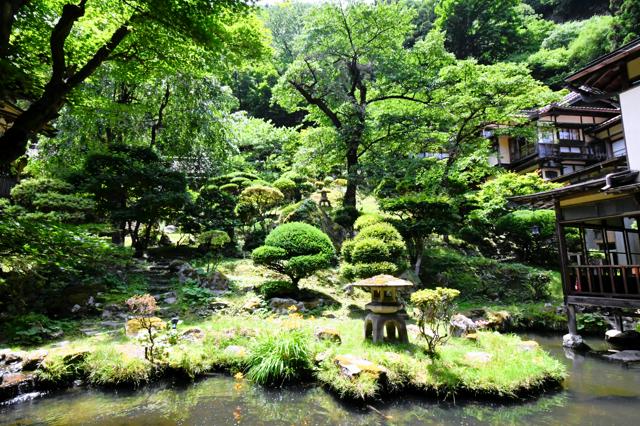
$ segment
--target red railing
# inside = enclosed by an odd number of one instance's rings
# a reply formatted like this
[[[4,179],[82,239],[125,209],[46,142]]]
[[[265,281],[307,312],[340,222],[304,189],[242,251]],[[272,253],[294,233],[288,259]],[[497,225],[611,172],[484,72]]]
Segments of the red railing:
[[[581,266],[569,266],[569,280],[567,292],[570,295],[579,295],[595,297],[614,297],[640,299],[640,265],[581,265]]]

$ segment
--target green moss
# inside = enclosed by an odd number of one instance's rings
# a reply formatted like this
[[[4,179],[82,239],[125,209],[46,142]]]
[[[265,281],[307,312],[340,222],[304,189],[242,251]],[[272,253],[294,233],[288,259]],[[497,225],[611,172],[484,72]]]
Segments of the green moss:
[[[136,387],[149,381],[154,370],[154,366],[147,361],[139,357],[130,355],[111,346],[97,347],[97,349],[87,356],[85,363],[85,369],[88,374],[88,380],[91,384],[103,386],[132,386]]]

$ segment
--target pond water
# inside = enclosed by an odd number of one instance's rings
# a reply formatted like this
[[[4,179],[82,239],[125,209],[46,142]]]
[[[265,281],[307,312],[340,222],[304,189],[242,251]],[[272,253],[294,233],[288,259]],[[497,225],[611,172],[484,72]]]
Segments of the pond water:
[[[403,400],[362,406],[342,403],[320,388],[312,387],[278,390],[268,390],[245,383],[239,384],[232,378],[224,376],[213,376],[188,385],[159,384],[133,392],[115,392],[78,388],[7,406],[0,406],[0,424],[23,425],[29,424],[56,425],[217,425],[420,425],[424,424],[445,425],[507,425],[511,424],[574,425],[640,425],[640,369],[634,369],[588,357],[567,357],[561,346],[561,336],[548,337],[530,335],[524,337],[536,339],[553,355],[566,364],[570,375],[563,385],[563,390],[551,392],[531,401],[509,404],[458,401],[440,402],[406,395]],[[594,341],[592,347],[602,346],[602,342]]]

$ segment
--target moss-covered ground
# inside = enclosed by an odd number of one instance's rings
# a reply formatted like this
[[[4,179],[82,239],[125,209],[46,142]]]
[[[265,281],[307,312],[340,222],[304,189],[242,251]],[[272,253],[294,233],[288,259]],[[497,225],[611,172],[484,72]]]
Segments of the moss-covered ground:
[[[195,329],[202,330],[201,339],[179,339],[172,344],[160,337],[161,354],[154,365],[144,359],[144,350],[140,341],[126,336],[124,330],[73,339],[61,346],[54,343],[42,347],[49,352],[36,374],[42,386],[66,386],[78,378],[91,385],[104,386],[136,386],[168,376],[190,379],[216,371],[225,371],[243,380],[255,359],[250,354],[267,336],[279,336],[295,327],[308,337],[310,374],[301,375],[305,380],[324,386],[342,398],[358,400],[373,399],[405,391],[444,398],[460,396],[507,399],[529,396],[560,383],[566,374],[561,364],[534,343],[523,343],[517,336],[492,332],[479,332],[470,338],[453,338],[440,348],[437,357],[428,357],[420,338],[414,333],[410,333],[410,345],[371,344],[363,339],[362,307],[368,300],[368,294],[363,291],[345,292],[334,271],[325,271],[300,283],[311,294],[330,302],[322,306],[302,313],[293,311],[280,315],[273,313],[255,289],[260,283],[278,276],[264,269],[255,267],[249,260],[224,261],[220,269],[234,282],[233,291],[216,299],[227,304],[227,308],[205,318],[190,315],[187,310],[178,327],[178,334]],[[335,361],[338,355],[352,355],[369,361],[376,366],[375,371],[364,369],[353,377],[345,375]],[[340,336],[340,343],[316,339],[315,334],[320,329],[334,329]]]

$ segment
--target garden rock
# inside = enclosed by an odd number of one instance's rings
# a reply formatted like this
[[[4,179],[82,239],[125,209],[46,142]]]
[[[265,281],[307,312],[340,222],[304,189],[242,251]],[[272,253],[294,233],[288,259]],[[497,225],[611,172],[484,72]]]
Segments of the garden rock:
[[[199,328],[192,328],[183,332],[181,336],[182,338],[183,339],[187,341],[196,343],[197,342],[201,342],[203,341],[205,337],[205,333]]]
[[[377,377],[381,374],[385,374],[387,370],[383,367],[365,359],[352,355],[349,354],[345,355],[337,355],[333,360],[340,369],[342,374],[350,378],[358,377],[363,372],[371,374]]]
[[[640,350],[625,350],[609,355],[605,355],[604,358],[615,361],[618,361],[628,363],[633,363],[640,362]]]
[[[248,350],[244,346],[236,345],[231,345],[224,349],[224,353],[230,355],[238,357],[244,357],[248,354]]]
[[[634,330],[629,330],[621,332],[616,330],[610,330],[606,332],[605,337],[606,341],[616,349],[628,350],[640,350],[640,333]]]
[[[475,322],[469,318],[461,314],[456,314],[451,318],[449,330],[450,334],[456,337],[461,337],[467,334],[474,333],[477,328]]]
[[[169,263],[168,268],[170,272],[178,272],[184,265],[188,265],[188,262],[185,261],[180,259],[175,259]]]
[[[8,373],[3,375],[0,381],[0,402],[14,398],[23,393],[30,392],[34,387],[34,381],[35,373],[27,373],[17,372],[15,373]]]
[[[304,303],[288,298],[273,298],[269,300],[269,305],[270,309],[277,313],[281,315],[285,315],[289,313],[292,306],[298,311],[305,311],[306,309]]]
[[[590,350],[589,346],[584,342],[581,336],[572,334],[567,334],[563,336],[563,346],[566,348],[581,351],[586,351]]]
[[[189,264],[185,262],[185,263],[180,266],[177,271],[177,275],[180,283],[183,283],[189,280],[199,281],[199,275],[198,271]]]
[[[487,327],[492,329],[499,330],[504,330],[508,328],[511,323],[511,314],[507,311],[501,311],[491,312],[487,313]]]
[[[315,336],[318,340],[325,341],[330,341],[336,343],[341,344],[341,338],[339,333],[336,329],[332,328],[327,328],[323,327],[316,330]]]
[[[22,362],[22,369],[28,371],[32,371],[37,369],[43,361],[48,353],[46,350],[35,350],[37,351],[30,352],[25,355]]]
[[[202,286],[208,288],[212,290],[221,290],[225,291],[229,289],[230,281],[222,272],[216,271],[211,277],[203,278],[201,279],[200,284]]]
[[[242,308],[244,311],[252,313],[261,308],[262,304],[262,302],[258,299],[252,299],[245,302],[245,303]]]
[[[468,362],[472,364],[485,364],[491,361],[493,357],[493,355],[489,353],[480,351],[472,351],[467,353],[466,352],[464,359]]]

